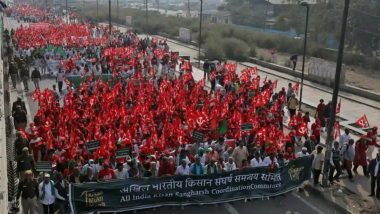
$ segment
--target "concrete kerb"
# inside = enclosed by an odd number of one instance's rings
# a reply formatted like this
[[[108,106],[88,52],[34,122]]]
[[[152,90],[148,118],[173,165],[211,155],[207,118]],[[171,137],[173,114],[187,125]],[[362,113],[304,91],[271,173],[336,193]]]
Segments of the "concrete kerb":
[[[353,212],[349,210],[344,206],[341,204],[337,202],[332,201],[331,198],[327,197],[324,190],[315,187],[310,184],[306,184],[304,187],[305,190],[309,193],[321,199],[326,202],[327,205],[332,207],[340,213],[351,214],[353,214]]]

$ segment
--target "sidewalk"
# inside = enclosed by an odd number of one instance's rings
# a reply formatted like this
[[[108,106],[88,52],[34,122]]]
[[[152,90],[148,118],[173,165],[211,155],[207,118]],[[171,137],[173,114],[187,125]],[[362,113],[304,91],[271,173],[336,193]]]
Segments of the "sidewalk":
[[[380,213],[380,201],[374,197],[369,197],[370,179],[362,175],[354,175],[354,183],[344,178],[340,180],[339,184],[324,188],[325,187],[318,186],[316,187],[309,183],[305,187],[305,194],[312,194],[323,199],[328,203],[335,208],[339,210],[346,211],[346,213]]]

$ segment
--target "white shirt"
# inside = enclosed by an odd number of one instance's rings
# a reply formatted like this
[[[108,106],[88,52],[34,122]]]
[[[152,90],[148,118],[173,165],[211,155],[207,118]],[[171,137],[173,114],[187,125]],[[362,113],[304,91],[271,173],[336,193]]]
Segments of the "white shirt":
[[[256,158],[253,158],[250,163],[251,167],[253,168],[263,166],[263,162],[261,158],[260,157],[258,161]]]
[[[190,169],[188,165],[187,165],[184,167],[181,165],[177,167],[175,174],[178,175],[189,175],[190,173]]]
[[[325,156],[323,152],[319,153],[318,154],[316,150],[315,150],[311,153],[315,156],[314,157],[312,164],[312,169],[322,170],[323,164],[322,164],[324,160]]]
[[[305,157],[303,156],[307,156],[310,154],[308,152],[304,153],[301,151],[297,153],[296,154],[296,158]]]
[[[42,181],[39,185],[39,188],[40,202],[45,205],[50,205],[54,203],[55,201],[55,195],[52,194],[52,188],[55,188],[53,187],[52,186],[52,181],[48,181],[50,182],[47,184],[46,184],[43,182]],[[45,193],[44,198],[42,198],[43,194],[44,191]]]
[[[262,166],[267,166],[265,167],[271,166],[272,162],[271,158],[268,156],[266,157],[265,157],[262,163]],[[277,158],[274,158],[274,161],[276,165],[278,165],[277,160]]]
[[[341,149],[344,144],[349,142],[350,138],[350,136],[345,133],[344,133],[340,136],[339,141],[339,145]]]
[[[233,162],[232,164],[228,162],[224,163],[225,168],[224,166],[224,171],[228,172],[232,171],[236,169],[236,164]]]
[[[115,176],[116,174],[116,179],[120,179],[124,180],[129,177],[128,170],[125,168],[123,168],[122,171],[120,171],[117,169],[114,170]]]

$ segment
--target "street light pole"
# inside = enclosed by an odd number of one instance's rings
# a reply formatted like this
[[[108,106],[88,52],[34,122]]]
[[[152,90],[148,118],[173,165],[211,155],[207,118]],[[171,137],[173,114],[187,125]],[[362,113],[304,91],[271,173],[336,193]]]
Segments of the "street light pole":
[[[119,0],[117,0],[116,3],[116,7],[117,7],[116,11],[117,15],[116,13],[117,21],[119,20]]]
[[[111,15],[111,0],[109,0],[109,39],[108,37],[109,41],[109,45],[111,45],[111,34],[112,30]]]
[[[188,17],[191,17],[190,10],[190,0],[188,0],[188,4],[187,7],[188,5],[187,12]]]
[[[345,4],[344,8],[343,17],[339,47],[338,52],[338,56],[337,60],[335,78],[333,94],[332,101],[332,108],[330,114],[330,121],[328,125],[327,137],[326,142],[326,152],[324,166],[324,170],[322,184],[324,186],[328,186],[328,178],[331,152],[333,139],[333,132],[336,116],[336,110],[338,95],[340,87],[340,82],[342,66],[343,56],[344,52],[345,38],[349,8],[350,0],[345,0]]]
[[[200,0],[201,4],[200,7],[199,22],[200,20],[199,26],[199,30],[198,47],[198,65],[200,69],[201,66],[201,61],[200,63],[201,53],[201,43],[202,33],[202,29],[203,13],[203,0]]]
[[[145,25],[146,35],[148,39],[148,0],[145,0]]]
[[[68,10],[68,0],[65,1],[66,15],[66,22],[69,23],[69,19]]]
[[[267,4],[266,5],[265,17],[264,24],[264,28],[266,31],[267,23],[266,25],[267,21],[268,11],[269,4],[269,0],[266,0]]]
[[[301,110],[303,94],[304,77],[305,69],[305,61],[307,49],[308,26],[309,18],[309,13],[310,7],[308,3],[306,2],[301,2],[301,4],[299,5],[306,7],[306,19],[305,30],[304,39],[303,56],[302,67],[301,80],[300,95],[299,106],[299,110]]]
[[[98,14],[99,10],[99,0],[96,1],[97,12],[96,10],[96,16],[98,22],[99,20],[99,12]]]

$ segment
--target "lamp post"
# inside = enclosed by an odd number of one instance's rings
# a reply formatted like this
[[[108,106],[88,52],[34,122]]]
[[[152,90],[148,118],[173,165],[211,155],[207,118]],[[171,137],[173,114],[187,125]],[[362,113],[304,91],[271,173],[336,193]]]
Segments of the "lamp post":
[[[268,13],[269,1],[270,0],[266,0],[267,5],[266,3],[265,17],[264,24],[264,28],[266,31],[267,23],[266,25]]]
[[[145,23],[146,37],[148,40],[148,0],[145,0]]]
[[[111,34],[112,30],[111,15],[111,0],[109,0],[109,39],[108,37],[109,41],[109,45],[111,45]]]
[[[199,30],[198,47],[198,65],[200,69],[201,66],[200,58],[201,56],[201,43],[202,33],[202,29],[203,13],[203,0],[200,0],[201,4],[200,7],[199,22],[200,20],[199,26]]]
[[[96,6],[97,10],[96,11],[96,16],[98,22],[99,20],[99,12],[98,14],[99,10],[99,0],[96,1]]]
[[[66,0],[65,3],[66,17],[66,22],[69,23],[69,19],[68,8],[68,0]]]
[[[190,0],[188,0],[187,8],[188,6],[187,11],[188,18],[189,17],[191,17],[190,10]]]
[[[336,116],[336,110],[338,95],[340,87],[340,82],[342,66],[343,56],[344,52],[345,38],[349,8],[350,0],[345,0],[345,4],[343,14],[343,19],[341,29],[340,44],[339,42],[338,56],[337,60],[335,78],[333,94],[332,101],[332,108],[330,114],[330,121],[328,127],[326,143],[326,153],[325,157],[323,177],[322,184],[324,186],[328,186],[328,179],[330,158],[332,146],[332,142],[334,141],[333,136],[333,132]]]
[[[303,93],[304,71],[305,73],[305,62],[307,47],[307,41],[308,29],[309,13],[310,7],[308,3],[306,2],[301,2],[300,5],[306,7],[306,19],[305,30],[304,39],[303,56],[302,67],[301,80],[300,95],[299,106],[299,110],[301,110]]]
[[[116,11],[116,17],[118,22],[119,18],[119,0],[117,0],[116,3],[116,8],[117,6]]]

